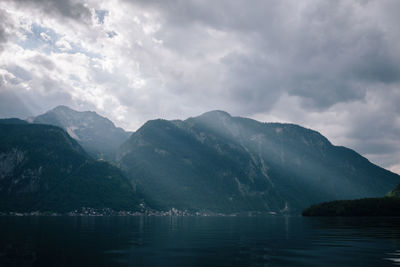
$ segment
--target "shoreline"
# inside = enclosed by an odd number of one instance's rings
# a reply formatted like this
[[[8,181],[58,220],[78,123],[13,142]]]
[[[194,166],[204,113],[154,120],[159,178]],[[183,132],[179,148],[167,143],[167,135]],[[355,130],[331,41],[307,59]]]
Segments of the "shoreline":
[[[141,216],[152,217],[168,217],[172,216],[179,217],[260,217],[289,216],[295,216],[292,214],[279,214],[268,212],[255,212],[257,211],[245,212],[229,213],[229,214],[214,212],[205,211],[201,212],[190,212],[186,210],[183,211],[175,209],[174,208],[168,211],[156,211],[152,210],[138,211],[116,211],[109,209],[101,209],[85,208],[81,208],[81,209],[68,212],[37,211],[27,212],[17,212],[13,211],[5,212],[0,212],[0,217],[4,217],[8,216],[13,217],[41,217],[39,216],[48,217],[109,217],[114,216],[125,217],[137,217]]]

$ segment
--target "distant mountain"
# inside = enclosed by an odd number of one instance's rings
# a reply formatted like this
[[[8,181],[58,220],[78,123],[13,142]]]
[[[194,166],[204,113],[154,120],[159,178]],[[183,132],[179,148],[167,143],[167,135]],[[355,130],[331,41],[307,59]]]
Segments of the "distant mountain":
[[[392,188],[400,180],[399,176],[375,165],[351,149],[332,145],[325,137],[315,131],[291,124],[263,123],[246,118],[234,117],[223,111],[211,111],[200,116],[181,121],[153,120],[146,123],[121,146],[118,156],[118,163],[130,176],[135,187],[144,194],[148,203],[157,208],[166,209],[174,207],[180,209],[217,211],[226,213],[252,211],[300,214],[302,210],[312,204],[332,200],[382,196]]]
[[[30,124],[15,119],[11,120],[0,120],[0,211],[70,211],[81,207],[104,208],[110,208],[116,210],[137,210],[138,200],[131,185],[120,170],[106,162],[93,160],[82,148],[79,144],[62,129],[55,126],[35,124]]]
[[[65,129],[71,137],[78,141],[89,154],[97,158],[110,160],[114,159],[116,151],[121,144],[126,141],[131,133],[125,131],[121,128],[116,127],[110,120],[97,114],[96,112],[89,111],[79,112],[64,106],[59,106],[33,119],[34,123],[54,125]]]

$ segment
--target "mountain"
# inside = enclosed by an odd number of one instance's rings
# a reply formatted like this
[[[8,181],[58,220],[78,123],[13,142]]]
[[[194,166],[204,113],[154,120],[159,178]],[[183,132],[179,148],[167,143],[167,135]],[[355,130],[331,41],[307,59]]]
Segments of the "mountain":
[[[300,214],[303,209],[315,203],[331,200],[382,196],[392,188],[400,180],[399,176],[375,165],[354,151],[347,148],[333,145],[318,132],[292,124],[270,123],[262,123],[248,118],[234,117],[223,111],[211,111],[200,116],[181,121],[153,120],[146,123],[121,146],[118,155],[118,163],[129,175],[136,189],[143,193],[148,204],[160,209],[169,209],[173,207],[180,209],[213,211],[226,213],[252,211]]]
[[[47,124],[61,127],[67,131],[69,135],[79,142],[79,143],[88,153],[96,158],[111,160],[114,159],[116,151],[121,144],[128,139],[130,133],[125,131],[121,128],[116,127],[110,120],[97,114],[96,112],[89,111],[79,112],[71,109],[65,106],[59,106],[33,119],[33,123],[43,124]]]
[[[5,119],[0,119],[0,124],[28,124],[28,122],[27,121],[16,118],[3,118]]]
[[[65,212],[83,207],[100,208],[110,208],[116,210],[136,210],[139,202],[130,183],[120,170],[106,162],[93,160],[76,141],[69,136],[64,130],[56,126],[36,124],[30,124],[14,119],[12,120],[0,120],[0,211],[56,211]]]

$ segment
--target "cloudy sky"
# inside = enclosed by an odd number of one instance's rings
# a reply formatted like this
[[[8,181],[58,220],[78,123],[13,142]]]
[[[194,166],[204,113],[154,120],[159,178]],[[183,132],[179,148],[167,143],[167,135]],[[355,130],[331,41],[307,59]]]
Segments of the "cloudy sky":
[[[249,117],[263,121],[291,122],[318,130],[335,144],[347,146],[354,149],[375,163],[400,173],[400,18],[400,1],[394,0],[337,1],[313,0],[298,1],[194,0],[144,0],[140,1],[116,0],[93,1],[55,0],[1,0],[0,5],[0,117],[26,117],[39,114],[62,103],[78,110],[93,110],[112,119],[117,125],[134,131],[147,120],[157,118],[182,119],[215,109],[225,110],[233,115]]]

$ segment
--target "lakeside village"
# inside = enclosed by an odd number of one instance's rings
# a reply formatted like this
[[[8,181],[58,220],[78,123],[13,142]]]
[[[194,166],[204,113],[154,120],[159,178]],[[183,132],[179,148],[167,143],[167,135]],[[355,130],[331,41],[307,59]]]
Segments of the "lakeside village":
[[[145,210],[139,211],[115,211],[109,208],[99,209],[87,207],[83,207],[72,211],[63,213],[46,211],[46,212],[37,211],[27,212],[0,212],[0,216],[99,216],[97,217],[106,216],[170,216],[191,216],[206,217],[211,216],[226,217],[245,216],[250,217],[254,216],[277,215],[277,212],[269,212],[265,213],[257,211],[251,212],[245,212],[226,214],[206,211],[198,212],[190,212],[186,210],[180,210],[173,208],[168,211]],[[282,215],[281,213],[278,214]]]

